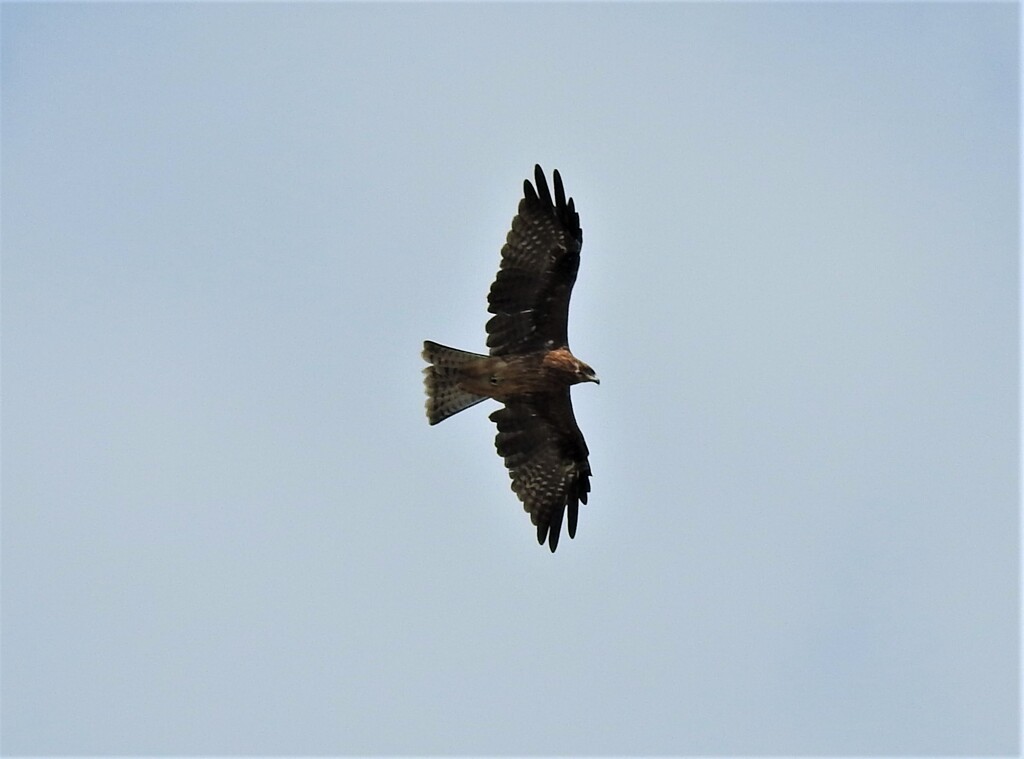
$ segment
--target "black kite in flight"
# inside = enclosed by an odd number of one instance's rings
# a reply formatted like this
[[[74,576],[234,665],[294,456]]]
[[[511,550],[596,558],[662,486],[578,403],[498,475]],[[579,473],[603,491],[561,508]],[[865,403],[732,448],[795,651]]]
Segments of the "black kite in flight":
[[[554,200],[540,165],[535,167],[536,190],[527,179],[524,183],[524,195],[502,251],[500,269],[488,295],[488,311],[494,315],[486,325],[489,356],[462,351],[426,341],[422,356],[430,365],[424,371],[427,396],[427,415],[431,425],[490,397],[505,404],[489,416],[497,424],[496,448],[508,468],[513,488],[536,526],[538,542],[556,550],[564,515],[568,510],[568,535],[575,537],[580,502],[585,504],[590,487],[589,451],[574,417],[569,387],[580,382],[600,382],[592,369],[569,352],[567,330],[569,300],[579,267],[582,233],[572,197],[567,200],[559,171],[554,171]]]

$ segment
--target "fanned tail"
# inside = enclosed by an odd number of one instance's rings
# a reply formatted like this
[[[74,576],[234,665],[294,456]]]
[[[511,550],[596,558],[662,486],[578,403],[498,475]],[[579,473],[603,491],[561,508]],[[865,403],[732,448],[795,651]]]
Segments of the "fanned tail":
[[[459,382],[461,376],[460,368],[467,364],[488,357],[483,355],[452,348],[425,340],[422,356],[430,365],[423,370],[425,387],[427,396],[426,410],[429,423],[433,425],[488,398],[461,389]]]

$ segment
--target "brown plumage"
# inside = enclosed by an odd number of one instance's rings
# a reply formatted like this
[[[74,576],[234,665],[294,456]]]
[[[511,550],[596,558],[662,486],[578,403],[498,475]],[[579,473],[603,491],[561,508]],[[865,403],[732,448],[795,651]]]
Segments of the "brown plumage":
[[[556,551],[563,519],[568,512],[568,535],[575,537],[580,502],[585,504],[590,487],[589,451],[573,414],[569,387],[580,382],[599,382],[592,369],[569,352],[567,330],[569,301],[578,268],[583,235],[572,198],[567,201],[559,171],[554,171],[554,199],[539,165],[535,167],[536,190],[528,180],[524,182],[524,195],[501,253],[501,265],[488,297],[490,318],[486,326],[489,356],[466,352],[426,341],[422,357],[430,364],[424,371],[427,396],[427,417],[432,425],[490,397],[505,405],[489,416],[497,425],[496,449],[508,468],[513,488],[537,529],[538,542]]]

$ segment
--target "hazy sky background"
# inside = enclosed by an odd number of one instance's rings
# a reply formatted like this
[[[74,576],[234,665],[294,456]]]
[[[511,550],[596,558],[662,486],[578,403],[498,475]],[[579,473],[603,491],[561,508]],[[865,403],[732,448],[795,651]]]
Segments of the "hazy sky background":
[[[1018,7],[1014,4],[132,5],[2,4],[3,480],[3,753],[991,754],[1018,752]],[[603,379],[574,391],[575,412],[592,451],[593,492],[575,540],[541,548],[494,451],[488,403],[430,429],[423,414],[421,340],[483,350],[486,296],[521,189],[535,162],[561,172],[581,214],[585,245],[570,323],[572,347]]]

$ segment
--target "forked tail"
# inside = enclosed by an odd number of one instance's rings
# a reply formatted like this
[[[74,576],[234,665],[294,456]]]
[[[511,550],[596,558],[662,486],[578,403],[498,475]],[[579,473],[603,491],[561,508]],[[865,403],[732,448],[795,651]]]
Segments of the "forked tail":
[[[461,388],[459,381],[462,375],[460,369],[467,364],[488,357],[483,355],[452,348],[425,340],[422,356],[430,365],[423,370],[427,397],[426,408],[429,423],[433,425],[486,399],[488,397],[468,392]]]

